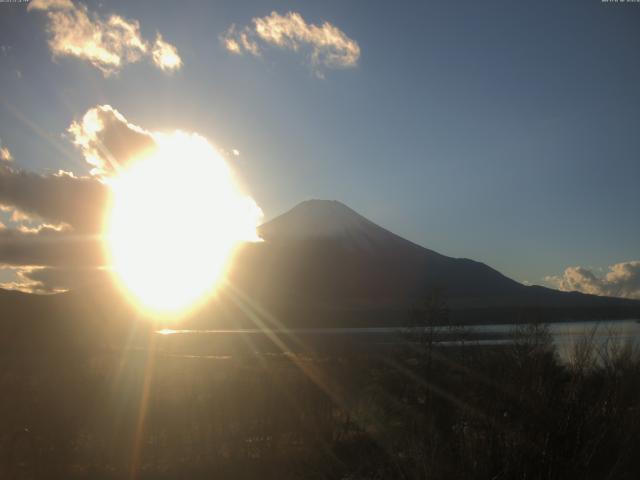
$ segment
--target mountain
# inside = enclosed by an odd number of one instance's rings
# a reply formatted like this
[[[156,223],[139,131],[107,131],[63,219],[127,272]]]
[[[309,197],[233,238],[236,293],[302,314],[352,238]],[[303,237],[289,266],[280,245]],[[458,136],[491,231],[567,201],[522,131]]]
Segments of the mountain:
[[[435,290],[441,291],[454,311],[478,315],[478,309],[499,309],[512,315],[516,309],[557,309],[582,315],[577,309],[588,309],[592,313],[625,306],[638,306],[639,302],[557,291],[539,286],[526,286],[508,278],[485,264],[468,259],[448,257],[413,243],[375,224],[340,202],[323,200],[308,200],[261,226],[259,230],[264,242],[248,245],[236,256],[229,280],[256,302],[278,312],[287,323],[306,323],[306,318],[313,323],[324,322],[327,318],[382,322],[407,316],[411,308],[421,304]]]
[[[424,298],[432,288],[445,288],[448,295],[457,298],[513,294],[523,287],[483,264],[471,260],[450,258],[415,244],[371,222],[340,202],[320,200],[309,200],[298,205],[288,212],[261,226],[259,232],[265,242],[249,246],[238,263],[248,262],[252,270],[240,284],[263,282],[257,289],[302,290],[306,297],[333,303],[337,301],[362,302],[376,305],[403,302],[411,298]]]
[[[267,242],[281,242],[304,241],[312,239],[332,239],[345,248],[353,250],[372,250],[376,248],[392,246],[401,243],[409,242],[375,224],[340,202],[325,200],[308,200],[297,205],[296,207],[259,227],[260,236]]]

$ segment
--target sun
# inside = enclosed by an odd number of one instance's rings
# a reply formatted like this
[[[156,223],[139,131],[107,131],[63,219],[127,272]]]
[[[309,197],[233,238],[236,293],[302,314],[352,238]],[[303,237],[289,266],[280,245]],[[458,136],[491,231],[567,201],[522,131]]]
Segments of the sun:
[[[154,151],[139,159],[109,182],[112,192],[112,201],[106,219],[106,248],[111,267],[120,284],[134,302],[147,313],[159,316],[184,314],[213,293],[226,271],[235,248],[242,242],[259,240],[255,231],[262,214],[254,201],[240,191],[225,160],[206,139],[198,135],[176,132],[172,134],[158,134],[154,136],[157,147]]]

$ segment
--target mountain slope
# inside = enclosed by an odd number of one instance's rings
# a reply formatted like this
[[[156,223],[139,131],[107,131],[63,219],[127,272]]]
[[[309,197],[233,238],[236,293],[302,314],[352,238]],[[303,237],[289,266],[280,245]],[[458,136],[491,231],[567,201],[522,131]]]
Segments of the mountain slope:
[[[638,305],[631,301],[556,291],[542,287],[528,287],[508,278],[485,264],[471,260],[448,257],[410,242],[375,224],[338,201],[308,200],[259,228],[264,242],[247,246],[238,254],[230,275],[231,281],[256,301],[282,312],[292,311],[304,316],[319,312],[360,312],[363,316],[384,310],[388,312],[408,312],[411,307],[420,303],[435,289],[442,290],[452,308],[577,307],[603,307],[615,305]]]
[[[475,261],[448,257],[410,242],[373,223],[337,201],[311,200],[298,205],[288,212],[263,225],[259,231],[265,242],[249,246],[240,258],[238,264],[248,263],[252,271],[243,280],[243,284],[264,280],[267,284],[278,283],[275,287],[286,291],[301,290],[308,296],[330,300],[365,301],[369,304],[405,303],[407,299],[425,298],[433,288],[442,288],[452,298],[480,297],[512,295],[525,291],[525,287],[483,264]]]

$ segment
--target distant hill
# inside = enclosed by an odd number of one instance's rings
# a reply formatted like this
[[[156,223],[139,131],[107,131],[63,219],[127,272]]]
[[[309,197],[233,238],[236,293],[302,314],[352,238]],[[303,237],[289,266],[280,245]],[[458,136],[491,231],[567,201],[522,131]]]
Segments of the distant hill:
[[[436,290],[445,297],[451,309],[453,320],[464,323],[510,322],[525,318],[543,320],[640,317],[640,301],[595,296],[572,292],[562,292],[538,286],[524,286],[482,263],[468,259],[448,257],[413,243],[379,226],[338,201],[310,200],[301,203],[282,215],[262,225],[259,230],[264,241],[245,245],[237,252],[225,286],[221,288],[216,298],[190,319],[191,324],[209,328],[228,327],[254,327],[267,316],[271,327],[281,324],[292,326],[402,325],[409,322],[412,309],[419,306]],[[45,297],[0,291],[0,306],[4,312],[27,317],[96,318],[130,318],[135,315],[112,287],[102,285],[64,294]]]

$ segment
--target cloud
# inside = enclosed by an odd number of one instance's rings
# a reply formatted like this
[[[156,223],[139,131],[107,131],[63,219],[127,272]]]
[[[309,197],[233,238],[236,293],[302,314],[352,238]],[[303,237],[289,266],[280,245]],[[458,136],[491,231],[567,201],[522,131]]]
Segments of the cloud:
[[[109,188],[94,177],[78,177],[70,173],[61,171],[55,174],[41,175],[14,168],[12,164],[0,164],[0,210],[7,220],[7,225],[0,229],[0,277],[0,288],[16,290],[33,293],[53,293],[73,288],[92,277],[106,261],[101,235],[104,211],[110,199]],[[58,281],[53,281],[55,272],[66,272],[57,275]]]
[[[232,25],[224,35],[220,37],[221,40],[226,49],[232,53],[238,54],[242,54],[243,52],[247,52],[255,56],[260,56],[261,52],[257,42],[251,39],[253,35],[249,28],[247,27],[238,32],[235,25]]]
[[[109,279],[110,272],[106,269],[100,268],[70,268],[66,267],[60,268],[56,268],[44,267],[30,270],[24,274],[25,279],[32,282],[35,287],[42,293],[52,293],[66,291],[81,288],[100,283],[106,283]]]
[[[152,58],[155,65],[163,71],[179,69],[182,65],[182,61],[177,51],[176,47],[164,41],[161,35],[158,32],[152,51]]]
[[[16,290],[33,293],[54,293],[67,290],[105,276],[106,258],[102,241],[103,217],[111,197],[109,187],[96,177],[80,177],[65,171],[44,175],[25,171],[8,162],[0,162],[0,213],[5,221],[0,229],[0,288]],[[98,111],[94,135],[85,146],[97,148],[96,142],[103,142],[115,151],[121,157],[125,157],[126,149],[120,143],[129,141],[138,146],[142,143],[134,132],[127,135],[117,128],[122,124],[116,111],[104,109]]]
[[[156,145],[151,133],[127,121],[123,115],[109,105],[100,105],[87,111],[81,121],[72,123],[67,131],[72,135],[74,144],[80,149],[86,161],[94,167],[92,174],[98,176],[108,176],[117,173],[118,169],[124,167],[137,157],[153,151]]]
[[[0,165],[0,204],[18,211],[20,215],[37,216],[53,224],[69,224],[75,231],[95,233],[99,232],[102,226],[102,215],[110,195],[108,188],[96,179],[84,177],[77,177],[65,172],[48,175],[42,175],[13,168],[9,165]]]
[[[9,162],[13,160],[12,154],[11,153],[7,147],[0,147],[0,160]]]
[[[43,286],[27,276],[29,273],[34,270],[42,267],[28,267],[30,266],[20,267],[0,264],[0,289],[19,291],[26,293],[50,293],[41,288]]]
[[[49,223],[37,215],[30,215],[19,209],[14,206],[6,205],[0,205],[0,211],[9,214],[9,220],[11,227],[23,232],[37,232],[43,228],[51,228],[60,231],[72,228],[67,223]]]
[[[50,35],[49,46],[54,56],[73,56],[89,62],[106,76],[116,73],[127,63],[135,63],[144,58],[150,58],[156,66],[164,71],[178,70],[182,64],[176,47],[164,41],[159,33],[153,46],[141,36],[139,21],[126,19],[118,15],[113,14],[104,19],[80,3],[76,4],[68,0],[32,0],[26,9],[46,12],[48,22],[47,29]]]
[[[27,8],[29,10],[40,10],[63,9],[73,9],[74,7],[73,3],[69,0],[31,0]]]
[[[268,45],[297,52],[306,49],[310,51],[310,61],[313,67],[317,69],[322,66],[330,68],[356,67],[360,56],[360,48],[357,42],[349,37],[341,30],[329,22],[325,22],[320,26],[307,23],[299,13],[291,12],[281,15],[274,11],[268,16],[252,19],[252,25],[239,29],[233,24],[220,38],[225,49],[234,54],[248,53],[255,56],[261,55],[263,46]]]
[[[12,154],[8,148],[4,145],[3,144],[1,138],[0,140],[0,162],[4,161],[5,162],[9,162],[13,161],[13,157]]]
[[[0,161],[11,162],[13,159],[12,155],[9,149],[5,146],[3,146],[1,140],[0,143]]]
[[[203,137],[183,132],[168,134],[148,131],[130,122],[110,105],[99,105],[90,109],[69,127],[70,138],[93,168],[91,176],[79,176],[63,171],[46,175],[25,171],[8,162],[0,162],[0,219],[5,225],[0,224],[0,288],[9,288],[38,293],[51,293],[74,288],[93,279],[103,278],[109,271],[111,260],[104,244],[105,216],[114,200],[111,187],[116,184],[111,177],[139,157],[152,152],[157,148],[167,148],[161,156],[170,162],[157,195],[167,204],[145,218],[150,240],[143,245],[170,243],[179,238],[201,239],[200,231],[211,232],[215,238],[221,234],[202,221],[209,213],[213,200],[195,195],[185,189],[190,177],[200,175],[198,169],[185,166],[185,152],[201,156],[205,170],[211,162],[214,174],[231,175],[214,148]],[[238,229],[251,226],[252,235],[261,212],[250,197],[242,197],[237,204],[225,203],[221,208],[227,213],[232,209],[255,211],[255,219],[237,222]],[[124,204],[125,210],[130,210],[140,194],[136,189]],[[150,269],[161,269],[166,248],[157,257]],[[203,189],[213,189],[217,186],[204,179]],[[146,206],[142,205],[138,218],[147,214]],[[154,171],[145,169],[145,178]],[[186,196],[189,203],[180,202]],[[157,168],[152,161],[150,169]],[[124,230],[130,233],[130,224]],[[134,239],[140,238],[140,231]]]
[[[14,229],[0,229],[0,264],[18,266],[32,266],[83,267],[104,265],[105,259],[100,236],[96,234],[81,234],[68,230],[62,230],[49,226],[42,226],[37,229],[22,231]]]
[[[598,275],[590,268],[578,266],[568,267],[561,276],[548,276],[544,278],[547,283],[562,291],[578,291],[584,293],[605,296],[640,299],[640,261],[636,260],[614,264],[605,275]]]
[[[20,266],[0,265],[0,276],[4,281],[0,282],[0,288],[8,290],[15,290],[27,293],[45,294],[58,293],[97,284],[105,284],[109,279],[110,272],[103,268],[79,267],[60,267]]]

